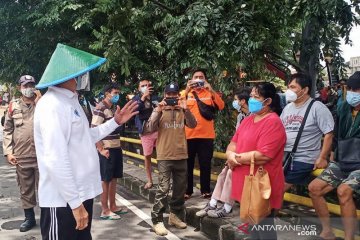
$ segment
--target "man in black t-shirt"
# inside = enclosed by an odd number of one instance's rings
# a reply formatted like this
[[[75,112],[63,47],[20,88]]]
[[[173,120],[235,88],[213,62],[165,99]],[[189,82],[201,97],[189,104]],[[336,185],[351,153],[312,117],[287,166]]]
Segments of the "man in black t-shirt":
[[[138,130],[141,140],[143,149],[143,153],[145,157],[145,167],[148,181],[143,188],[148,189],[153,186],[151,170],[151,156],[153,152],[153,148],[156,146],[157,132],[149,133],[146,132],[146,129],[144,129],[144,125],[149,118],[154,108],[158,105],[159,101],[159,97],[153,93],[153,89],[152,85],[150,81],[146,79],[140,81],[138,86],[139,94],[134,96],[133,100],[137,101],[139,105],[138,109],[139,113],[135,118],[135,124]]]

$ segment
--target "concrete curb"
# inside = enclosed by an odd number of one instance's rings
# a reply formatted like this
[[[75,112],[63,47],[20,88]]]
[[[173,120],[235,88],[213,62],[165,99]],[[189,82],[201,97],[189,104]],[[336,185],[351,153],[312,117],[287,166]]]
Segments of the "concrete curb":
[[[236,226],[228,222],[224,219],[215,219],[207,217],[201,218],[196,216],[196,212],[201,208],[191,207],[186,207],[186,222],[197,230],[199,230],[206,234],[210,239],[215,240],[240,240],[247,239],[247,236],[243,234],[238,230]],[[148,190],[143,187],[145,183],[138,179],[124,172],[124,176],[122,179],[118,179],[118,184],[130,190],[134,193],[146,199],[151,203],[154,203],[156,189],[154,188]]]
[[[200,198],[200,193],[198,189],[194,188],[194,195],[185,203],[186,211],[186,220],[187,224],[194,227],[196,231],[200,231],[207,235],[208,239],[233,240],[242,240],[249,239],[249,235],[242,232],[239,228],[241,224],[239,216],[239,207],[238,203],[234,206],[232,216],[229,218],[218,219],[206,217],[202,218],[196,216],[196,212],[205,206],[208,200]],[[118,183],[122,186],[130,190],[137,195],[143,197],[151,203],[154,203],[156,191],[156,184],[157,180],[155,176],[158,174],[155,168],[153,168],[154,179],[154,187],[148,190],[144,189],[145,182],[147,181],[145,171],[137,166],[136,161],[131,161],[131,157],[125,162],[124,160],[124,176],[122,179],[118,179]],[[286,207],[280,210],[279,214],[279,218],[276,218],[277,224],[288,225],[300,224],[315,225],[320,229],[319,221],[312,209],[294,204],[286,204]],[[288,233],[283,231],[278,233],[278,239],[287,240],[292,238],[293,234],[298,234],[294,231]],[[342,223],[340,218],[334,220],[333,225],[338,231],[338,235],[341,236]],[[305,239],[298,236],[298,239]],[[305,236],[306,240],[310,239]]]

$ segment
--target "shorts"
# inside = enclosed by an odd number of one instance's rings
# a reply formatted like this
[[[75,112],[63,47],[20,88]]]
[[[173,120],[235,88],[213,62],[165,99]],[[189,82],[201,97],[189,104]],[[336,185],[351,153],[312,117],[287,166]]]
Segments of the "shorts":
[[[336,162],[330,162],[329,166],[316,178],[323,180],[330,185],[335,188],[342,184],[345,184],[349,186],[358,194],[360,194],[360,169],[347,173],[342,171]]]
[[[122,150],[121,148],[117,148],[115,149],[108,149],[110,155],[108,159],[99,153],[100,164],[100,168],[101,180],[105,182],[110,182],[112,179],[117,178],[122,178],[123,176],[123,161]]]
[[[156,141],[158,136],[158,132],[152,132],[154,133],[149,133],[144,135],[140,135],[142,145],[143,149],[143,152],[144,156],[151,156],[153,152],[153,150],[156,145]]]
[[[309,183],[311,179],[311,174],[313,170],[314,166],[314,164],[305,163],[297,161],[293,161],[289,169],[285,175],[285,182],[291,184],[301,185],[305,185]]]

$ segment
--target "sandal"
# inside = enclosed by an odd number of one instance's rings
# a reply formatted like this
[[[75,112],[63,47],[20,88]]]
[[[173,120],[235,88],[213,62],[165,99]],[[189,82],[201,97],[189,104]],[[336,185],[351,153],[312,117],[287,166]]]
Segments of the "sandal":
[[[101,214],[100,219],[105,220],[120,220],[121,218],[119,215],[115,214],[111,214],[109,215],[102,215]]]
[[[120,207],[118,211],[116,211],[112,212],[118,215],[122,214],[126,214],[129,212],[125,209],[121,208]]]
[[[144,185],[144,189],[148,190],[149,189],[153,187],[153,183],[152,182],[148,182]]]
[[[185,194],[184,197],[185,202],[186,200],[190,199],[192,194]]]

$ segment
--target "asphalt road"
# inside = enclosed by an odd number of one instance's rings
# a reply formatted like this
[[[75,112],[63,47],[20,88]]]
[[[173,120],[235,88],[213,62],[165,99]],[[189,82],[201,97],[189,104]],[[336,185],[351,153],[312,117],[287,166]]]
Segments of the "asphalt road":
[[[198,231],[191,227],[184,230],[179,230],[172,227],[168,228],[171,232],[165,237],[158,237],[153,231],[151,227],[150,213],[152,205],[147,201],[123,188],[118,188],[117,200],[119,205],[128,207],[129,213],[122,216],[121,220],[99,220],[101,210],[98,197],[95,201],[94,208],[93,226],[92,231],[93,239],[142,239],[169,239],[173,240],[184,239],[204,240],[208,238]],[[19,197],[19,191],[16,180],[15,168],[8,164],[3,156],[1,150],[0,163],[0,240],[32,240],[41,239],[39,224],[39,207],[36,208],[36,217],[38,225],[30,231],[25,233],[19,232],[18,228],[24,218],[23,210],[21,208],[21,203]],[[3,130],[0,129],[1,135]],[[167,218],[167,214],[164,216]]]

